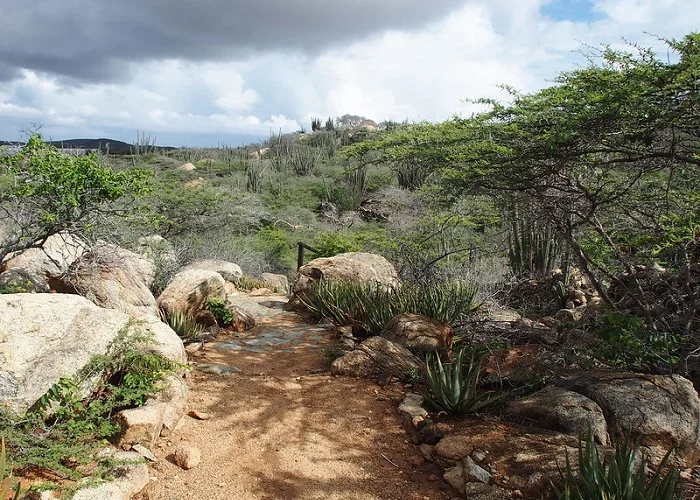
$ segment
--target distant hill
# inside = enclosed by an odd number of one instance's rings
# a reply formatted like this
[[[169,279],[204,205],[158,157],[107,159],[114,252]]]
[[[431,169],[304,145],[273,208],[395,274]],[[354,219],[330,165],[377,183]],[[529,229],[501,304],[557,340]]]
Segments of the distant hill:
[[[117,140],[105,138],[99,138],[97,139],[70,139],[58,141],[51,141],[50,144],[60,149],[85,150],[95,151],[99,150],[104,153],[109,152],[109,154],[131,154],[132,144]],[[17,146],[17,142],[0,141],[0,146]],[[172,150],[176,148],[170,147],[160,147],[159,145],[158,149]]]

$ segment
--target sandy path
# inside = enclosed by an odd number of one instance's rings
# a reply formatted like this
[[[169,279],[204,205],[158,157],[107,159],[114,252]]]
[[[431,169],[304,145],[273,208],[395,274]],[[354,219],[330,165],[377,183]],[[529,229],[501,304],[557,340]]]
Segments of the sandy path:
[[[142,495],[142,499],[348,499],[359,500],[382,499],[447,499],[457,495],[439,478],[440,470],[433,464],[425,461],[402,429],[396,407],[403,394],[401,385],[382,387],[366,381],[331,377],[322,351],[329,339],[328,331],[303,324],[296,315],[280,310],[284,297],[249,297],[241,295],[239,303],[256,317],[259,326],[228,343],[210,345],[193,360],[200,365],[223,365],[239,368],[240,372],[218,375],[192,371],[187,380],[191,393],[190,408],[212,414],[212,419],[202,421],[186,416],[172,435],[160,441],[155,451],[159,461],[152,466],[151,475],[156,478]],[[181,444],[195,445],[202,451],[202,463],[187,472],[170,463],[173,448]]]

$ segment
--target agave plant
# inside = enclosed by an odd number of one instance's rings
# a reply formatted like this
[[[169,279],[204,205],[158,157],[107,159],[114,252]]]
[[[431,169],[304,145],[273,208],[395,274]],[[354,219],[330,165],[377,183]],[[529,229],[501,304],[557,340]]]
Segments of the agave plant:
[[[437,410],[453,414],[463,415],[481,410],[501,400],[504,395],[492,393],[493,391],[484,392],[479,390],[479,380],[485,355],[476,349],[465,346],[457,351],[451,363],[443,363],[436,353],[429,355],[426,361],[426,377],[427,389],[423,394],[427,402]]]
[[[4,437],[0,437],[0,499],[4,500],[7,499],[9,494],[13,492],[13,496],[8,497],[12,500],[16,500],[20,499],[21,487],[20,483],[11,476],[11,471],[7,470],[5,442]]]
[[[161,313],[162,320],[167,323],[177,334],[181,338],[186,341],[194,341],[200,338],[204,331],[205,330],[203,326],[197,323],[194,317],[183,312],[172,312],[174,313],[167,314]]]
[[[667,453],[650,479],[647,481],[647,458],[639,454],[639,442],[626,439],[617,445],[613,454],[602,460],[594,441],[593,432],[589,431],[585,444],[579,443],[578,457],[579,463],[578,474],[574,473],[567,453],[563,489],[560,490],[553,486],[557,498],[561,500],[606,500],[610,499],[633,500],[669,500],[682,499],[680,471],[674,467],[668,467],[667,472],[662,473],[667,466],[672,450]]]
[[[379,335],[384,326],[395,316],[404,313],[415,313],[447,323],[453,323],[461,314],[470,312],[474,308],[477,286],[469,283],[449,282],[426,284],[405,284],[393,290],[378,283],[358,283],[322,280],[316,287],[300,299],[307,309],[314,314],[328,319],[335,324],[341,326],[353,326],[369,335]]]

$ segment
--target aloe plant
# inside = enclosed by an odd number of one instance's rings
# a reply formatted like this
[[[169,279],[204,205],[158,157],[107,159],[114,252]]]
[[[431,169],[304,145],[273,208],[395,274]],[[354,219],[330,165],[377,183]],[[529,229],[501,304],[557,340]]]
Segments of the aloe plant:
[[[484,354],[473,348],[464,347],[459,349],[451,363],[443,363],[436,353],[429,355],[426,364],[426,379],[427,387],[423,394],[428,404],[436,410],[459,415],[476,412],[496,403],[503,398],[503,394],[496,394],[492,391],[482,392],[478,386],[484,358]]]
[[[672,450],[666,454],[651,478],[647,481],[647,458],[640,455],[638,442],[626,439],[617,445],[613,454],[602,459],[595,444],[593,432],[589,431],[585,443],[579,442],[578,459],[578,473],[575,473],[567,453],[563,488],[560,490],[553,486],[557,498],[561,500],[638,500],[673,500],[682,498],[680,472],[676,467],[667,466]],[[667,468],[667,473],[663,472]]]
[[[161,314],[162,320],[167,323],[176,332],[178,336],[184,340],[189,340],[193,341],[199,339],[204,332],[204,327],[196,322],[195,318],[182,312],[175,312],[168,314]]]
[[[405,313],[415,313],[450,324],[456,321],[461,315],[472,311],[475,307],[475,300],[478,287],[473,283],[450,282],[427,284],[416,284],[406,283],[394,290],[376,283],[358,283],[323,280],[314,289],[299,298],[308,310],[317,316],[325,317],[338,326],[354,326],[369,335],[378,335],[384,327],[394,316]]]

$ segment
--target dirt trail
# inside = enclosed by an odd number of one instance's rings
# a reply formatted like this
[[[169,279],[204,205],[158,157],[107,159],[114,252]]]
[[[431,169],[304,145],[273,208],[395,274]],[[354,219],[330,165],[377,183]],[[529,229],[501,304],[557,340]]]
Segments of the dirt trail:
[[[209,346],[193,359],[200,368],[214,373],[193,370],[186,381],[191,389],[190,409],[211,413],[211,420],[197,420],[187,416],[170,437],[161,439],[155,451],[158,461],[152,466],[151,475],[156,478],[140,497],[148,500],[165,499],[348,499],[359,500],[382,499],[447,499],[457,495],[440,478],[440,468],[424,460],[404,433],[396,408],[403,394],[401,385],[380,386],[363,380],[331,377],[322,351],[331,338],[327,330],[304,324],[297,315],[282,310],[284,296],[252,297],[241,295],[236,302],[255,316],[259,326],[238,336]],[[195,446],[202,451],[202,463],[186,472],[171,463],[173,450],[181,443]],[[222,376],[214,372],[240,369]]]

